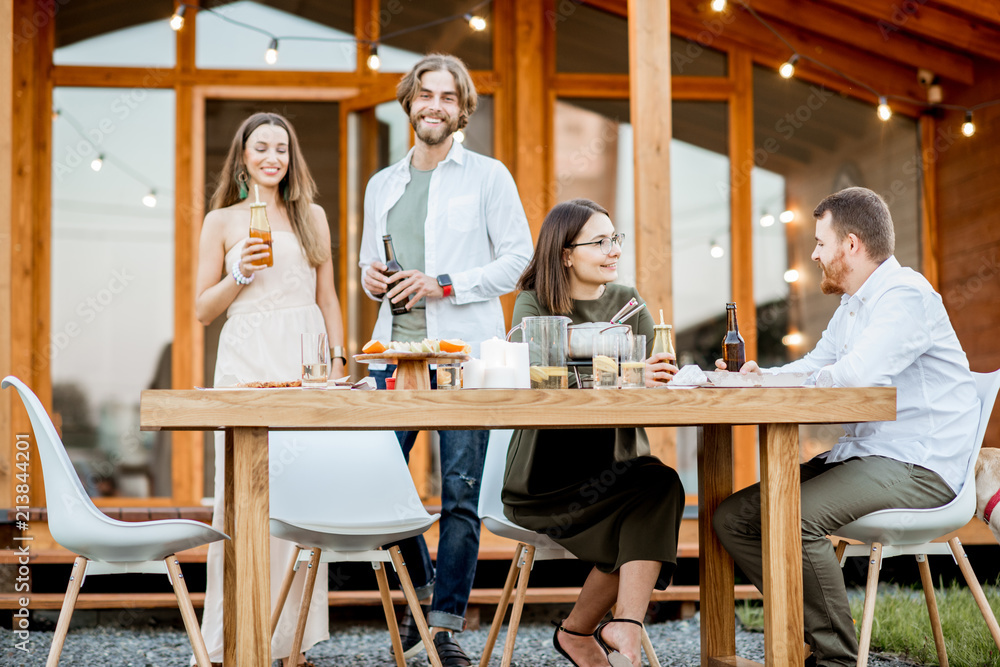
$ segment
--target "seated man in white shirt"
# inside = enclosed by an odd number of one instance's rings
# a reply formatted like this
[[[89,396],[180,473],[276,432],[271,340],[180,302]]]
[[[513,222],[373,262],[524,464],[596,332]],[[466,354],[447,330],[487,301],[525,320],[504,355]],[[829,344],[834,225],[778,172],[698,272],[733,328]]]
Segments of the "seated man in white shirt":
[[[947,504],[960,489],[973,447],[980,409],[970,368],[939,296],[919,273],[901,266],[892,254],[895,237],[889,209],[877,193],[855,186],[827,197],[816,208],[816,246],[812,256],[822,271],[822,292],[841,295],[841,303],[814,350],[802,359],[773,370],[777,372],[820,372],[836,386],[895,386],[897,390],[897,421],[844,425],[845,433],[831,450],[801,465],[801,479],[805,638],[813,650],[807,665],[855,665],[858,647],[843,577],[828,534],[870,512],[895,507],[929,508]],[[762,574],[759,484],[736,493],[721,504],[713,519],[715,531],[744,574],[761,590]],[[759,371],[756,362],[748,361],[740,372]]]

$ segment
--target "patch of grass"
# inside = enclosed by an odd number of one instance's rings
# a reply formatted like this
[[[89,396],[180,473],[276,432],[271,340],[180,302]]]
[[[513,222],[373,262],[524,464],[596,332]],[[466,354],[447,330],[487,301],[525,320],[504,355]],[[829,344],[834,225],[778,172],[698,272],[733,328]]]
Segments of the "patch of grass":
[[[922,665],[939,665],[922,588],[918,587],[904,587],[888,584],[880,584],[876,601],[871,646],[872,653],[899,655]],[[936,587],[935,593],[950,665],[969,667],[995,667],[1000,665],[1000,655],[973,597],[966,586],[953,583],[946,588]],[[745,630],[763,631],[763,610],[759,601],[744,601],[737,609],[737,615]],[[849,590],[849,599],[859,634],[864,598],[864,589]],[[984,591],[995,616],[1000,617],[1000,580],[996,585],[984,587]]]

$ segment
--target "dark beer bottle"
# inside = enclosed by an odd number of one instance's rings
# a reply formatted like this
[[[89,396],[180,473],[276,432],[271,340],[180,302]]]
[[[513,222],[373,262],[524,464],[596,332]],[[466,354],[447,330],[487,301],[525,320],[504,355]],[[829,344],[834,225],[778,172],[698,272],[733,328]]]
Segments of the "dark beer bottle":
[[[391,277],[398,272],[403,270],[396,258],[392,242],[391,234],[382,236],[384,246],[386,261],[386,268],[383,272],[387,277]],[[402,315],[407,313],[406,301],[396,303],[390,302],[391,311],[393,315]]]
[[[726,365],[728,371],[738,372],[742,368],[745,363],[745,345],[743,337],[739,333],[737,321],[736,307],[736,303],[727,303],[727,331],[723,341],[723,360]]]

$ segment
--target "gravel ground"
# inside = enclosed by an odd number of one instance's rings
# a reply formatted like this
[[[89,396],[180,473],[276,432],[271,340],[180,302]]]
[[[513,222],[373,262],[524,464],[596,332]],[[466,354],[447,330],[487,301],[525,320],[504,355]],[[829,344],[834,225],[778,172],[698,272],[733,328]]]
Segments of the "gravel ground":
[[[104,624],[95,627],[71,629],[63,650],[60,664],[64,666],[141,667],[187,667],[190,651],[187,637],[182,630],[171,628],[124,629]],[[370,621],[362,624],[335,622],[331,627],[331,639],[312,648],[306,655],[318,667],[349,666],[366,667],[395,665],[389,653],[389,640],[384,626]],[[699,622],[697,614],[693,619],[650,624],[647,628],[661,664],[665,667],[695,666],[700,664]],[[553,627],[536,619],[520,626],[513,661],[514,667],[569,667],[570,663],[556,653],[551,644]],[[7,628],[0,628],[0,664],[4,667],[31,667],[44,665],[52,636],[52,631],[31,631],[27,653],[14,647],[19,639]],[[738,654],[745,658],[763,661],[763,634],[738,630],[736,640]],[[458,637],[464,649],[478,659],[489,631],[485,620],[481,629],[464,633]],[[879,656],[871,659],[868,665],[878,667],[911,667],[915,663]],[[503,639],[502,633],[490,664],[499,666]],[[427,665],[425,653],[409,660],[409,667]]]

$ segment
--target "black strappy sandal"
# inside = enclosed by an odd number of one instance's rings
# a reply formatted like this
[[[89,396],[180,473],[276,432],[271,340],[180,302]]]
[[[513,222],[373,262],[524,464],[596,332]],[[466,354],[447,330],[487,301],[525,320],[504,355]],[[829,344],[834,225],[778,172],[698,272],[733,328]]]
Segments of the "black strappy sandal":
[[[609,646],[602,638],[601,633],[604,627],[611,623],[620,622],[624,622],[634,624],[643,627],[642,623],[633,619],[621,618],[614,618],[600,624],[594,634],[595,639],[607,655],[609,663],[613,667],[633,667],[631,661],[626,656],[616,649]]]
[[[553,646],[560,654],[572,663],[576,667],[580,667],[568,654],[562,647],[558,640],[558,633],[561,631],[573,636],[582,637],[586,637],[593,636],[589,633],[581,633],[570,630],[564,627],[561,623],[557,623],[553,621],[552,623],[556,628],[553,637]]]

